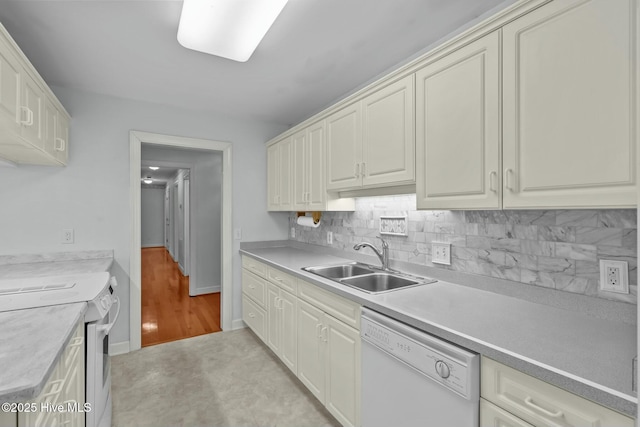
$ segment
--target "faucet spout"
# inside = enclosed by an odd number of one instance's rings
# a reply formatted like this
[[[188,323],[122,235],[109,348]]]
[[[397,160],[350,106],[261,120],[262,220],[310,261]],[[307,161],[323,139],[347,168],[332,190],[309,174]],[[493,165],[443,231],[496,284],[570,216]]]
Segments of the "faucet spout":
[[[372,249],[379,259],[383,270],[389,270],[389,245],[382,237],[378,236],[382,243],[382,250],[380,250],[372,244],[368,242],[364,242],[354,245],[354,250],[359,250],[365,247]]]

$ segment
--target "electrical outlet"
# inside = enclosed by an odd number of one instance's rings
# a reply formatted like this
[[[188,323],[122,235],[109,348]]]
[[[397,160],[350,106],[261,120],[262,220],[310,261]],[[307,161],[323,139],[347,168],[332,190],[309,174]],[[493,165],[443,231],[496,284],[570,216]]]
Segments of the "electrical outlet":
[[[234,229],[234,239],[237,240],[241,240],[242,238],[242,232],[241,228],[238,228]]]
[[[604,291],[627,294],[629,293],[628,270],[628,263],[624,261],[600,260],[600,290]]]
[[[442,264],[447,265],[451,265],[451,244],[442,242],[432,242],[432,255],[431,259],[432,263]]]
[[[290,236],[291,238],[295,238],[296,236],[296,232],[295,227],[291,227],[290,232]]]
[[[73,244],[74,242],[74,230],[72,229],[63,229],[62,232],[61,243],[66,244]]]
[[[327,233],[327,244],[333,244],[333,232],[329,231]]]

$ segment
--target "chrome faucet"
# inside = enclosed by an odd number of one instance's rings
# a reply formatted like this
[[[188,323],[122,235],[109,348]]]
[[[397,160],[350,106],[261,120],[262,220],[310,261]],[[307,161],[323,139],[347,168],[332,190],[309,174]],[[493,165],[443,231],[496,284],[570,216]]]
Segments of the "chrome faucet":
[[[372,243],[364,242],[354,245],[353,249],[357,251],[362,248],[367,247],[371,248],[375,253],[378,257],[382,265],[382,270],[389,270],[389,245],[381,236],[376,236],[381,240],[382,244],[382,250],[377,249]]]

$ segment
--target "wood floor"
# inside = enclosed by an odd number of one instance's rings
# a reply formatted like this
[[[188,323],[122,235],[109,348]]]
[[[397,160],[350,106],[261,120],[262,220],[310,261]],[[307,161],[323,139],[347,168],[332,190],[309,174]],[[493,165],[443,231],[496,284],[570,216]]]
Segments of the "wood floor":
[[[189,278],[182,275],[177,265],[163,246],[158,248],[143,248],[141,261],[142,271],[142,309],[141,314],[142,320],[141,343],[142,347],[173,341],[204,334],[221,331],[220,324],[220,293],[209,294],[192,297],[189,296]]]

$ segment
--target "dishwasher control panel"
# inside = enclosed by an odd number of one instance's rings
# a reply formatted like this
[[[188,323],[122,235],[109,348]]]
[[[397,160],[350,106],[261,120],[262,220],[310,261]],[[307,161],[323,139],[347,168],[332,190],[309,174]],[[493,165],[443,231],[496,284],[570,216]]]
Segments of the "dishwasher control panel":
[[[389,318],[381,319],[374,319],[363,316],[361,320],[361,336],[363,340],[375,346],[401,361],[425,376],[440,383],[456,393],[466,398],[471,398],[472,376],[470,372],[473,364],[477,364],[478,355],[444,341],[426,333]]]

